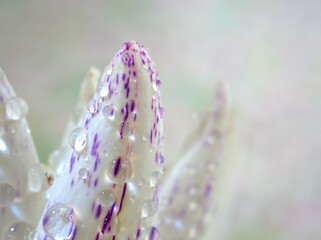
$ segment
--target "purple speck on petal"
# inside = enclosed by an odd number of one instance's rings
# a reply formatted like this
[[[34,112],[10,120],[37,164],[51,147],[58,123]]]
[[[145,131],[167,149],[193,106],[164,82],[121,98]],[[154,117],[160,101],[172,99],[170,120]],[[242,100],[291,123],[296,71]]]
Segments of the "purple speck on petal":
[[[120,168],[121,161],[121,157],[118,157],[115,165],[114,172],[114,176],[117,176]]]

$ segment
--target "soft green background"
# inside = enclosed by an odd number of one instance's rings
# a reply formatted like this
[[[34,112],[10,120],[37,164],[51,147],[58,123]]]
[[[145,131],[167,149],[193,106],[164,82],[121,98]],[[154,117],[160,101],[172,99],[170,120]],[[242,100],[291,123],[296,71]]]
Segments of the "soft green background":
[[[162,88],[163,102],[166,109],[165,127],[166,131],[166,154],[169,159],[175,153],[187,132],[193,125],[193,113],[204,108],[209,100],[215,82],[222,78],[230,83],[234,101],[236,144],[234,156],[235,164],[231,164],[225,187],[220,199],[224,202],[214,235],[219,239],[321,239],[319,227],[321,220],[321,168],[320,164],[321,148],[321,1],[280,0],[276,1],[171,0],[67,1],[0,1],[0,64],[18,94],[28,101],[30,108],[28,119],[41,160],[45,162],[48,155],[58,144],[71,110],[76,100],[80,84],[88,68],[93,65],[103,68],[126,40],[137,40],[150,49],[151,56],[155,60],[163,83]]]

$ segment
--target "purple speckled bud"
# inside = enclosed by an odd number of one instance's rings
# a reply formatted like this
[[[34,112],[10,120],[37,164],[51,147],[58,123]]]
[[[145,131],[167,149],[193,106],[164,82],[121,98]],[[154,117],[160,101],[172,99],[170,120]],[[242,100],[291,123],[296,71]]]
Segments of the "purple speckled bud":
[[[195,129],[187,139],[183,147],[181,152],[167,173],[162,186],[161,197],[160,221],[159,230],[161,235],[170,236],[170,239],[201,239],[206,227],[209,211],[213,202],[213,193],[217,175],[216,168],[222,157],[222,152],[223,144],[227,130],[227,126],[229,115],[229,99],[228,88],[225,83],[221,82],[216,87],[213,101],[208,109],[201,118],[199,123]]]
[[[159,90],[160,82],[154,64],[143,46],[133,41],[124,44],[122,48],[116,55],[105,69],[101,80],[97,86],[95,95],[92,103],[95,109],[90,106],[80,122],[72,132],[69,138],[70,149],[60,174],[52,187],[46,209],[38,225],[38,229],[42,239],[71,239],[75,240],[92,239],[124,239],[128,240],[144,238],[158,239],[158,232],[154,224],[157,217],[159,188],[155,176],[161,177],[163,156],[162,151],[163,137],[161,95]]]

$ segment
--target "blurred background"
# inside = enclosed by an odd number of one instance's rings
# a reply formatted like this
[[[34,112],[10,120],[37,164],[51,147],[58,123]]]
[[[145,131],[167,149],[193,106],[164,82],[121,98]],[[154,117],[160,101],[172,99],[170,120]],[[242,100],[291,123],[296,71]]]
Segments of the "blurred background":
[[[213,231],[208,233],[209,239],[244,239],[248,240],[283,239],[302,239],[321,240],[321,234],[321,85],[321,1],[281,0],[277,1],[235,0],[173,0],[63,1],[20,1],[0,0],[0,65],[11,82],[18,95],[26,99],[29,104],[28,119],[41,160],[45,162],[49,154],[59,144],[65,125],[78,96],[80,84],[90,66],[94,65],[102,69],[127,40],[137,40],[150,50],[151,56],[156,63],[162,82],[162,95],[165,108],[166,154],[170,162],[188,132],[195,124],[195,114],[209,105],[215,83],[222,78],[230,84],[233,100],[235,117],[233,131],[235,135],[232,154],[218,194],[219,209]]]

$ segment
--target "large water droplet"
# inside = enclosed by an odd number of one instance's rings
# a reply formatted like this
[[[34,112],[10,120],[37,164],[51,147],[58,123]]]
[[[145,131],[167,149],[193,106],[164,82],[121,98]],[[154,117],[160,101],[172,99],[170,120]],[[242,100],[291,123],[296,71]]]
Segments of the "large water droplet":
[[[23,118],[27,115],[28,111],[28,106],[27,102],[23,99],[18,97],[12,97],[14,98],[10,98],[6,104],[6,112],[9,119],[14,120],[19,120]]]
[[[92,114],[97,112],[98,107],[98,103],[95,99],[91,99],[93,100],[90,100],[87,106],[87,110],[91,113],[92,113]]]
[[[83,151],[87,144],[87,130],[84,128],[80,128],[82,127],[78,128],[77,128],[72,131],[69,138],[69,142],[71,146],[76,152],[80,152]]]
[[[153,187],[160,185],[162,181],[162,174],[160,172],[156,171],[152,173],[150,179],[150,186]]]
[[[40,240],[41,239],[40,232],[36,230],[32,230],[28,235],[28,240]]]
[[[115,116],[115,107],[114,109],[113,105],[107,105],[109,106],[105,106],[103,109],[103,113],[104,117],[105,117],[110,120],[113,120]]]
[[[6,207],[10,205],[11,205],[15,198],[15,189],[9,184],[5,183],[1,183],[0,186],[0,207]]]
[[[104,207],[108,207],[112,206],[112,205],[115,201],[115,195],[113,191],[108,189],[106,189],[102,191],[98,194],[97,199],[97,201]]]
[[[120,156],[111,161],[110,165],[107,170],[107,173],[110,179],[115,183],[122,183],[127,182],[127,180],[131,177],[132,173],[132,169],[130,161],[125,158],[127,157],[121,156]]]
[[[62,240],[69,239],[73,234],[75,228],[76,222],[75,214],[74,213],[73,209],[63,204],[57,203],[59,204],[55,204],[48,209],[45,214],[43,218],[43,228],[47,235],[51,238],[55,240]]]
[[[113,216],[110,221],[109,226],[104,230],[106,231],[102,232],[104,236],[112,236],[116,235],[119,231],[120,227],[120,220],[117,216]]]
[[[18,222],[17,222],[8,227],[6,231],[5,229],[4,235],[3,233],[4,240],[29,240],[28,236],[29,234],[34,228],[31,224],[30,224],[26,222],[20,221]]]
[[[156,210],[156,207],[153,201],[149,199],[147,200],[146,200],[143,206],[141,214],[142,217],[145,218],[149,217],[155,214]]]
[[[108,85],[106,81],[100,81],[97,85],[96,90],[97,94],[102,98],[107,96],[109,94],[109,90]]]

